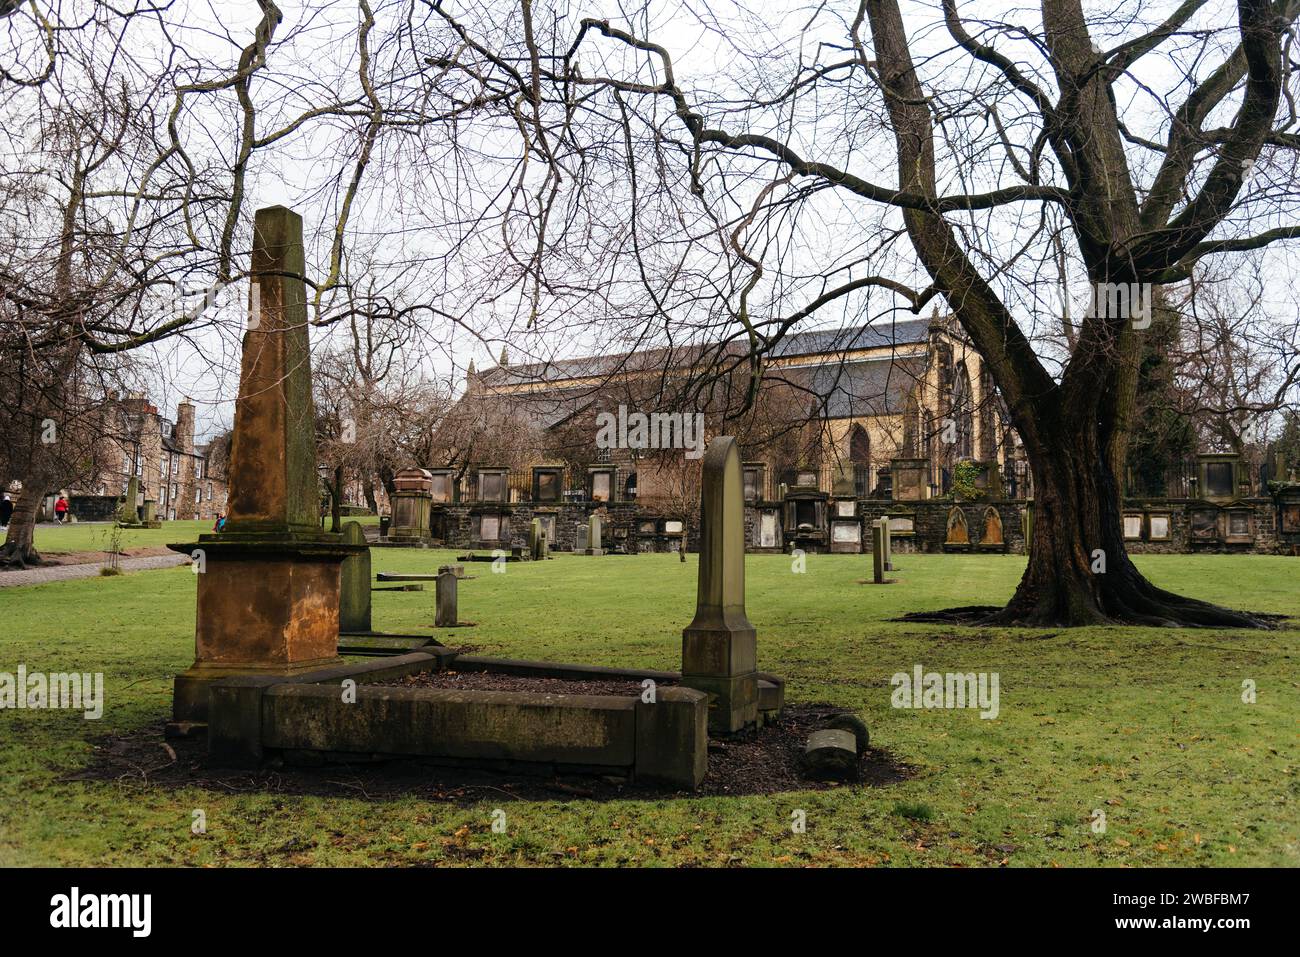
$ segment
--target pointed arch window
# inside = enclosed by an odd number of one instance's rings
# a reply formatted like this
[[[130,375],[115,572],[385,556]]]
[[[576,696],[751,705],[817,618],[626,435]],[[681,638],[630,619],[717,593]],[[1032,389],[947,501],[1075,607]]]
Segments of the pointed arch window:
[[[952,414],[955,424],[955,433],[954,454],[956,458],[972,458],[974,454],[974,435],[973,420],[974,416],[972,386],[967,368],[964,361],[958,363],[955,373],[952,408]]]

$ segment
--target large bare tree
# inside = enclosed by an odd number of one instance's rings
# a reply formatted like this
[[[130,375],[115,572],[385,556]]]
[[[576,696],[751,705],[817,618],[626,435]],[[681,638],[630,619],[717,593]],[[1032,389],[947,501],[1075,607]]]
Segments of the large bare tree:
[[[520,145],[497,223],[518,265],[495,276],[526,301],[529,326],[547,328],[546,301],[575,297],[571,248],[583,236],[604,265],[604,313],[629,328],[636,319],[629,294],[615,307],[610,290],[640,285],[644,325],[666,335],[703,328],[720,343],[717,362],[699,372],[700,382],[735,364],[733,341],[746,344],[744,361],[756,379],[783,336],[811,317],[880,315],[881,294],[916,312],[940,296],[987,365],[1028,455],[1036,489],[1034,535],[1027,570],[1010,604],[987,617],[1000,623],[1252,626],[1255,618],[1156,588],[1130,562],[1121,533],[1121,489],[1150,304],[1164,302],[1164,287],[1191,281],[1203,259],[1251,255],[1300,235],[1292,220],[1296,203],[1292,36],[1300,0],[1124,2],[1086,10],[1082,0],[1042,0],[1038,9],[993,10],[991,4],[913,4],[905,18],[898,0],[772,10],[717,4],[678,8],[674,17],[696,16],[714,63],[685,52],[661,6],[621,7],[619,19],[581,18],[526,0],[506,17],[494,3],[427,3],[426,59],[468,129],[476,116],[500,137],[512,123]],[[1067,259],[1088,279],[1093,305],[1065,325],[1043,292]],[[614,196],[617,214],[592,210]]]

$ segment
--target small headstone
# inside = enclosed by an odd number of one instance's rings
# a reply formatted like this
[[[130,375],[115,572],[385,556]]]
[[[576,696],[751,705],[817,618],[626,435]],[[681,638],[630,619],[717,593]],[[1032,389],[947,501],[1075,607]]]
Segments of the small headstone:
[[[456,627],[458,623],[458,598],[457,594],[458,578],[454,573],[449,570],[439,574],[436,585],[436,600],[435,627]]]
[[[1005,545],[1001,515],[995,507],[991,505],[985,509],[983,531],[980,541],[981,546],[987,548],[1001,547]]]
[[[885,533],[879,523],[872,523],[872,533],[873,583],[878,584],[885,584]]]
[[[857,756],[862,757],[869,745],[869,731],[864,721],[855,714],[844,713],[835,715],[825,721],[825,727],[828,729],[846,731],[854,736]]]
[[[879,523],[881,530],[881,540],[884,558],[883,563],[883,567],[886,572],[895,570],[892,561],[892,541],[888,518],[883,516],[879,519]]]
[[[960,507],[954,505],[949,512],[947,523],[947,532],[945,545],[965,547],[971,545],[966,517]]]
[[[575,543],[574,550],[581,553],[586,551],[588,547],[589,535],[589,526],[584,523],[578,523],[575,528]]]
[[[342,562],[340,576],[340,632],[372,632],[371,561],[370,549],[366,547],[361,551],[351,554]],[[345,544],[363,546],[367,545],[362,525],[354,520],[343,523],[342,532]]]
[[[852,732],[837,729],[815,731],[808,739],[802,761],[803,772],[806,777],[814,779],[850,780],[858,777],[858,754],[855,736]]]

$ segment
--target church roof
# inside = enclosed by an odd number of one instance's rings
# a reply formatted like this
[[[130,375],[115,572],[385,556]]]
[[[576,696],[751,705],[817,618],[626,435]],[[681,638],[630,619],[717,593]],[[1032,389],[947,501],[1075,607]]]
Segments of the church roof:
[[[568,379],[606,378],[621,374],[683,366],[716,352],[719,347],[694,345],[494,367],[478,374],[478,382],[488,389]],[[772,347],[769,354],[773,358],[784,359],[825,354],[833,361],[836,355],[858,350],[919,344],[927,341],[929,320],[918,318],[897,322],[887,326],[872,324],[829,330],[817,330],[787,334]],[[722,346],[723,353],[743,355],[746,345],[738,340]]]

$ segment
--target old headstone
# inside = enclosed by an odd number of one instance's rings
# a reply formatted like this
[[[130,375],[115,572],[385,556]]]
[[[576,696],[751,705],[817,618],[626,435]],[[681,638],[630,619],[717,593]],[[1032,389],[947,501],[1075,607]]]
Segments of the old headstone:
[[[757,721],[756,633],[745,612],[744,522],[743,485],[740,458],[734,437],[724,436],[713,439],[702,460],[702,482],[697,606],[694,619],[683,632],[682,684],[709,694],[709,729],[718,733],[731,733]]]
[[[1002,520],[999,511],[991,505],[985,508],[983,530],[980,540],[980,545],[985,548],[995,548],[1005,546]]]
[[[857,755],[861,757],[868,748],[870,739],[868,727],[859,716],[849,713],[843,713],[832,716],[825,721],[825,728],[850,732],[854,736]]]
[[[871,524],[872,536],[873,581],[876,585],[885,583],[885,543],[886,533],[879,522]]]
[[[587,555],[598,556],[605,554],[602,546],[602,524],[599,516],[593,515],[589,519],[589,528],[588,545],[585,552]]]
[[[947,533],[944,545],[955,546],[969,546],[970,540],[966,518],[960,507],[954,506],[950,509],[947,521]]]
[[[288,676],[338,662],[340,564],[359,547],[345,545],[341,535],[324,532],[318,526],[318,485],[301,218],[286,207],[258,209],[254,223],[249,328],[244,337],[228,477],[229,503],[224,532],[199,536],[199,542],[168,546],[185,554],[202,553],[205,571],[197,576],[196,660],[174,683],[173,715],[177,724],[207,722],[207,684],[214,679],[243,675]]]
[[[577,553],[583,553],[588,549],[589,535],[589,526],[584,523],[575,523],[575,540],[574,551]]]
[[[341,566],[340,579],[340,632],[372,632],[371,556],[361,524],[351,520],[342,525],[343,540],[346,544],[360,546],[359,550],[345,558]]]
[[[438,575],[436,585],[436,598],[435,627],[456,627],[458,623],[458,577],[448,569]]]
[[[120,524],[129,525],[137,525],[140,520],[138,509],[140,493],[139,488],[139,479],[135,476],[131,476],[129,480],[126,494],[120,511],[119,520]]]
[[[816,779],[852,780],[858,776],[858,753],[854,734],[849,731],[836,729],[818,730],[809,736],[802,761],[805,776]]]
[[[530,560],[541,560],[545,558],[544,550],[546,541],[546,533],[539,518],[533,518],[530,523],[528,535],[528,547]]]
[[[883,550],[884,562],[884,571],[895,571],[892,561],[892,540],[888,517],[883,516],[879,519],[879,523],[881,530],[881,541]]]

